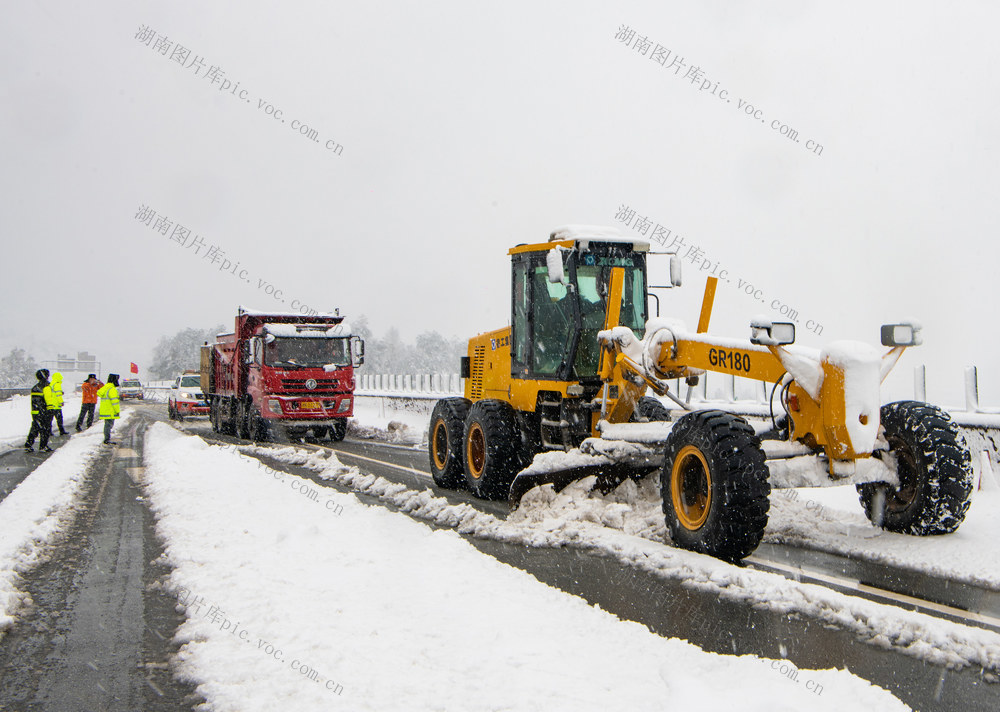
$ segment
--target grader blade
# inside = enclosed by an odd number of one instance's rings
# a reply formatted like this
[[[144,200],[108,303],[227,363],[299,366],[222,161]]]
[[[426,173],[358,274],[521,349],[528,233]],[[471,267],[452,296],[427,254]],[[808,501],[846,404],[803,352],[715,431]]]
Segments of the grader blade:
[[[610,492],[627,479],[642,477],[654,471],[656,467],[640,469],[625,463],[611,463],[598,465],[582,465],[559,471],[518,474],[512,482],[508,501],[511,511],[517,510],[523,496],[534,487],[550,484],[559,492],[574,482],[593,475],[598,479],[594,487],[603,493]]]
[[[662,467],[663,449],[659,443],[640,443],[589,437],[580,447],[569,452],[553,451],[537,455],[531,465],[518,473],[511,485],[508,500],[512,512],[518,507],[524,494],[536,486],[550,484],[559,492],[573,482],[589,476],[597,477],[595,488],[604,493],[610,492],[628,478],[639,479]]]

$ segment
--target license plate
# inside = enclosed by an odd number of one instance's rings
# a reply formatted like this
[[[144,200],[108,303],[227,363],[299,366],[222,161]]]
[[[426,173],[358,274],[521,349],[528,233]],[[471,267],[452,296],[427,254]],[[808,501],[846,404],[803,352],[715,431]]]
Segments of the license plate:
[[[300,403],[300,409],[305,410],[320,410],[322,407],[320,402],[309,401],[305,401]]]

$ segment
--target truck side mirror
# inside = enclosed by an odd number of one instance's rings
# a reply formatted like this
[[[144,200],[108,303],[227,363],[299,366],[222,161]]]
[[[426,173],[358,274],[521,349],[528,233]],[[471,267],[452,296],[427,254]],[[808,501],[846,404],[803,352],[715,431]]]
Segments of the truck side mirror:
[[[681,262],[679,255],[673,253],[670,257],[669,273],[670,271],[670,284],[675,287],[679,287],[682,285]]]
[[[351,336],[352,367],[357,368],[364,364],[365,346],[364,340],[357,336]]]

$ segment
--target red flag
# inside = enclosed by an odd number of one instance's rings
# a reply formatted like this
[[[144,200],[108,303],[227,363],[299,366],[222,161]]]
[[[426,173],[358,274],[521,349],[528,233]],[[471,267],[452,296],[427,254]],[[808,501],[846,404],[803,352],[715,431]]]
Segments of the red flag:
[[[133,363],[130,363],[130,369],[131,373],[136,374],[138,374],[138,368],[137,364]]]

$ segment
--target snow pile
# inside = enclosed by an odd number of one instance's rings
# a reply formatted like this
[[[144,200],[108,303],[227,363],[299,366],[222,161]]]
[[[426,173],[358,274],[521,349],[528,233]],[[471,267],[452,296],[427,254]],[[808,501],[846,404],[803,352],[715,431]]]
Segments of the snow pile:
[[[356,395],[354,403],[354,413],[350,420],[350,436],[408,445],[417,445],[426,441],[430,418],[429,407],[426,413],[407,409],[404,404],[395,400]],[[434,403],[428,402],[431,407]]]
[[[256,464],[157,423],[147,433],[145,484],[172,571],[168,584],[178,594],[187,616],[179,631],[179,673],[195,682],[211,708],[222,710],[442,710],[663,709],[665,704],[710,710],[843,709],[906,710],[898,699],[845,671],[808,671],[819,691],[765,671],[768,665],[791,667],[788,663],[707,653],[685,642],[653,635],[643,626],[618,619],[478,551],[453,531],[431,529],[403,515],[352,501],[344,518],[332,517],[289,489],[275,490],[266,479],[253,476]],[[332,459],[287,449],[281,454],[350,478],[366,478]],[[241,492],[221,506],[207,491]],[[406,488],[389,486],[399,496]]]
[[[651,501],[656,488],[651,483],[630,493],[628,481],[608,496],[582,491],[586,485],[579,483],[557,495],[549,485],[528,493],[517,510],[506,522],[465,504],[452,504],[427,490],[417,491],[386,479],[347,468],[332,458],[325,462],[317,452],[293,448],[277,450],[255,447],[245,449],[319,470],[320,476],[387,502],[416,517],[477,537],[555,548],[569,545],[610,555],[626,563],[665,578],[684,581],[686,586],[785,614],[796,612],[856,633],[862,639],[932,663],[958,669],[971,664],[1000,675],[1000,635],[839,593],[823,586],[799,583],[776,574],[737,567],[693,552],[663,546],[657,539],[650,506],[636,506],[637,500]],[[909,537],[918,549],[930,539]]]
[[[918,537],[893,533],[874,527],[864,515],[855,488],[849,486],[772,492],[770,519],[764,541],[802,546],[961,581],[1000,590],[1000,551],[995,544],[1000,538],[1000,491],[975,491],[965,520],[955,533],[940,536]]]
[[[73,506],[82,494],[89,464],[102,451],[103,431],[94,424],[94,428],[72,437],[37,466],[0,504],[0,635],[13,623],[15,614],[30,602],[30,596],[20,588],[22,577],[47,559],[52,545],[56,544],[60,535],[73,516]],[[131,417],[132,411],[126,410],[115,426],[120,427]]]
[[[5,401],[0,402],[0,450],[18,448],[22,446],[29,432],[31,424],[31,417],[30,396],[16,395]],[[69,394],[64,397],[64,405],[62,409],[66,430],[72,432],[79,414],[82,396]],[[54,432],[58,432],[58,426],[53,424]]]

